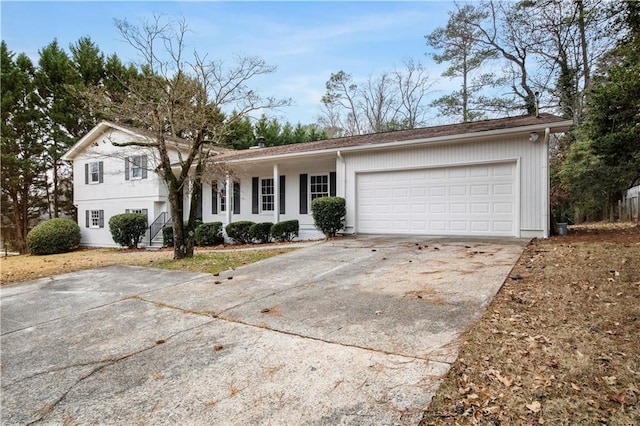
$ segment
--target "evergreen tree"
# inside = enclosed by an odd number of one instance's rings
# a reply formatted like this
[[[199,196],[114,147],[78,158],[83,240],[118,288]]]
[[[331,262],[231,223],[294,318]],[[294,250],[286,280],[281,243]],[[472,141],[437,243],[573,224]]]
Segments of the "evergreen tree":
[[[47,168],[46,148],[44,144],[44,104],[36,89],[36,71],[32,62],[25,54],[20,54],[14,59],[14,54],[8,50],[6,43],[2,41],[0,51],[1,75],[0,79],[1,97],[1,114],[2,118],[0,143],[2,194],[2,208],[3,226],[6,221],[11,224],[14,234],[8,233],[3,228],[3,236],[6,242],[13,239],[14,248],[22,253],[26,251],[26,236],[33,221],[39,217],[45,206],[46,181],[45,176]]]

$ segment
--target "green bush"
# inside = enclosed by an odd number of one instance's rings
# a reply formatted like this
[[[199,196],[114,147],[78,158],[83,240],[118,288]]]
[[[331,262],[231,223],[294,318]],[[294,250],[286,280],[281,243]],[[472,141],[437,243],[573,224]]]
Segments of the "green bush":
[[[222,234],[222,229],[223,225],[222,222],[212,222],[210,223],[205,223],[198,225],[195,231],[195,241],[196,245],[201,246],[208,246],[221,244],[224,242],[224,238]]]
[[[272,226],[270,231],[271,237],[275,240],[280,242],[291,241],[299,235],[299,224],[298,220],[290,220],[277,223]]]
[[[338,197],[321,197],[313,200],[311,204],[312,215],[314,219],[315,226],[320,230],[328,237],[334,237],[338,231],[344,228],[346,212],[346,203],[344,198]]]
[[[253,241],[260,243],[268,243],[270,240],[270,230],[274,223],[268,222],[261,223],[256,223],[252,225],[249,229],[249,234]]]
[[[249,230],[252,225],[254,225],[254,222],[248,221],[239,221],[228,224],[225,228],[228,237],[237,243],[242,244],[248,244],[252,242],[252,239]]]
[[[173,235],[173,226],[171,225],[167,225],[162,228],[163,242],[163,246],[168,247],[173,247],[174,242]]]
[[[113,240],[121,246],[126,246],[129,248],[137,248],[140,241],[147,229],[148,225],[146,215],[138,213],[125,213],[112,216],[109,220],[109,227]]]
[[[34,227],[27,235],[27,244],[32,254],[37,255],[44,255],[68,252],[79,245],[80,241],[80,229],[77,223],[73,220],[62,218],[54,218],[41,223]]]

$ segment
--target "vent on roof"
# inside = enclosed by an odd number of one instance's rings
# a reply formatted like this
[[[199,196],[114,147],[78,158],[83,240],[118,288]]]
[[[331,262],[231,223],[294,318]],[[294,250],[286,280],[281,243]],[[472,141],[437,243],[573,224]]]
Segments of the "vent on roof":
[[[257,145],[255,146],[250,147],[250,149],[254,149],[263,148],[265,147],[265,138],[262,136],[258,136],[257,139]]]

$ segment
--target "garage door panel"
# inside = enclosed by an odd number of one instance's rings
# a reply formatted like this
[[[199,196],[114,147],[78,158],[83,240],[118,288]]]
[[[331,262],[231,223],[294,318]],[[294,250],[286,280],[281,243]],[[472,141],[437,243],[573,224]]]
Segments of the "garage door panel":
[[[364,233],[399,233],[453,235],[489,235],[511,236],[516,235],[516,209],[515,162],[502,164],[480,165],[405,171],[363,173],[357,174],[357,231]]]

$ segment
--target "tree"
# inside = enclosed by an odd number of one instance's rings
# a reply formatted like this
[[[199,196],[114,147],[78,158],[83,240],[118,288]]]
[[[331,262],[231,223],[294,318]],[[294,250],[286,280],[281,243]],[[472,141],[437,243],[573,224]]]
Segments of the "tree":
[[[47,169],[46,148],[43,142],[44,103],[36,90],[36,71],[32,62],[25,54],[20,54],[14,59],[14,55],[3,40],[0,49],[2,67],[0,80],[1,92],[1,114],[2,118],[0,144],[2,192],[2,216],[8,218],[15,231],[14,240],[15,249],[22,253],[26,252],[26,238],[32,221],[39,217],[41,212],[45,207],[43,195],[46,191],[46,182],[43,178]],[[5,241],[9,240],[5,234]]]
[[[343,136],[412,128],[424,124],[426,109],[425,98],[433,84],[422,64],[405,59],[403,69],[396,68],[390,72],[385,72],[378,76],[372,76],[360,83],[356,82],[353,77],[342,70],[331,75],[326,84],[326,92],[321,101],[324,107],[319,123],[330,136]]]
[[[159,163],[157,169],[167,188],[173,226],[174,246],[174,258],[178,259],[193,256],[196,219],[196,209],[191,207],[187,215],[184,209],[185,188],[190,190],[190,207],[198,204],[204,176],[211,172],[209,159],[216,153],[211,148],[225,141],[233,124],[241,121],[252,112],[287,105],[289,100],[261,96],[247,85],[255,77],[276,71],[259,57],[237,56],[231,66],[220,60],[209,61],[196,51],[189,56],[184,42],[189,29],[183,20],[171,20],[157,16],[137,26],[125,20],[116,20],[115,24],[124,40],[137,50],[141,59],[138,65],[141,75],[126,82],[127,94],[119,104],[105,97],[103,87],[91,96],[94,102],[101,103],[101,110],[106,111],[116,120],[128,122],[146,130],[153,136],[146,141],[134,140],[117,144],[121,146],[136,146],[152,150]],[[172,152],[178,153],[174,159]]]
[[[43,141],[46,145],[53,184],[50,194],[51,200],[50,217],[58,217],[63,210],[68,211],[72,209],[71,200],[63,200],[64,187],[71,185],[69,181],[70,173],[65,171],[65,166],[61,161],[61,157],[73,144],[77,139],[91,127],[89,123],[81,124],[81,105],[79,99],[69,87],[80,84],[81,78],[69,56],[60,48],[56,39],[40,51],[40,55],[36,77],[38,94],[43,98],[46,112],[46,133]]]
[[[625,37],[602,59],[598,68],[600,73],[592,78],[591,88],[587,93],[587,100],[584,110],[584,119],[577,134],[577,140],[569,149],[569,154],[560,169],[561,180],[570,190],[574,204],[582,216],[601,217],[608,211],[609,220],[615,219],[614,208],[623,191],[640,182],[640,141],[638,120],[640,116],[640,79],[640,6],[637,2],[629,1],[617,5],[624,18],[617,25],[628,30]]]
[[[494,99],[480,96],[484,89],[494,87],[501,82],[493,73],[477,73],[490,60],[497,58],[498,54],[497,50],[492,46],[479,43],[480,33],[479,25],[487,18],[486,13],[479,8],[471,5],[459,6],[456,11],[449,13],[449,18],[446,26],[438,28],[426,36],[427,44],[442,53],[435,53],[431,55],[436,63],[449,63],[449,67],[443,72],[442,77],[461,78],[461,88],[451,94],[443,96],[433,101],[432,105],[438,108],[442,116],[460,117],[462,122],[466,122],[484,118],[488,110],[493,110],[498,101]]]

